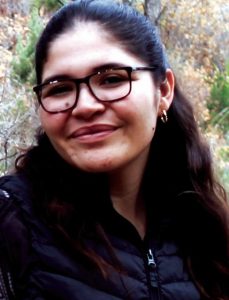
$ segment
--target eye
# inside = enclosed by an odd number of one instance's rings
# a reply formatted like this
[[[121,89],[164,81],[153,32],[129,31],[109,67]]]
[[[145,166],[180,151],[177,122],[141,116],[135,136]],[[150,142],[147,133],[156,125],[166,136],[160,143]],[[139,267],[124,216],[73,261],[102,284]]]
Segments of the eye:
[[[75,90],[75,86],[74,83],[70,82],[58,82],[54,83],[51,83],[47,85],[44,86],[42,92],[42,96],[43,98],[50,97],[63,97],[64,95],[68,96],[67,95]]]
[[[122,76],[118,74],[114,74],[110,75],[112,74],[109,75],[104,77],[102,81],[101,80],[100,84],[114,84],[122,82],[127,80],[127,78]]]
[[[108,71],[97,75],[94,79],[94,84],[103,88],[112,88],[117,87],[129,81],[128,75],[126,71],[124,70],[111,70],[113,71]]]

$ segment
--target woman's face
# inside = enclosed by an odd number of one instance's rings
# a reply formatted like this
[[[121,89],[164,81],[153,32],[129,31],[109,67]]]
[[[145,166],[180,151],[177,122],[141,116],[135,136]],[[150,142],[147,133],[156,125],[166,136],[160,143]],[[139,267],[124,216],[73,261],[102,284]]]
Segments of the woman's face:
[[[150,144],[154,134],[160,101],[160,92],[154,84],[151,73],[147,71],[132,72],[132,91],[126,98],[115,102],[98,102],[89,90],[86,84],[81,83],[77,105],[73,110],[51,114],[45,111],[40,106],[39,111],[42,126],[57,152],[69,163],[85,171],[94,172],[112,172],[147,156]],[[91,74],[95,70],[105,65],[144,66],[143,62],[125,50],[97,25],[84,23],[61,35],[51,44],[48,57],[43,70],[42,78],[43,82],[50,77],[63,75],[74,78],[81,78]]]

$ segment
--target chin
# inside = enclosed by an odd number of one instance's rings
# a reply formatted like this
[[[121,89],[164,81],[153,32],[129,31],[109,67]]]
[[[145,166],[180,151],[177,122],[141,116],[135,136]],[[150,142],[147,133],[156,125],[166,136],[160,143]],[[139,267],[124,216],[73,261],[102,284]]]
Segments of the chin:
[[[91,173],[101,173],[112,172],[116,167],[113,161],[113,159],[111,160],[104,160],[100,161],[97,159],[98,160],[87,161],[84,163],[81,159],[80,163],[79,163],[72,161],[71,164],[76,167],[82,170],[83,171]]]

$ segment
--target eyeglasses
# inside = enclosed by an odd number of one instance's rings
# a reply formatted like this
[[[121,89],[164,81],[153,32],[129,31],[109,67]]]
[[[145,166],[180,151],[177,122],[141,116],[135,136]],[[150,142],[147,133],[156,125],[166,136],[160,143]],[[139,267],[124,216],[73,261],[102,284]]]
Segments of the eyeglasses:
[[[33,89],[37,96],[39,104],[41,105],[44,110],[50,113],[54,113],[63,112],[72,109],[76,106],[80,90],[80,84],[85,83],[88,87],[91,93],[98,101],[105,102],[109,102],[121,100],[123,99],[131,93],[132,85],[132,80],[131,73],[137,71],[154,71],[156,67],[131,67],[116,67],[93,73],[83,78],[72,79],[74,78],[66,79],[57,79],[35,86]]]

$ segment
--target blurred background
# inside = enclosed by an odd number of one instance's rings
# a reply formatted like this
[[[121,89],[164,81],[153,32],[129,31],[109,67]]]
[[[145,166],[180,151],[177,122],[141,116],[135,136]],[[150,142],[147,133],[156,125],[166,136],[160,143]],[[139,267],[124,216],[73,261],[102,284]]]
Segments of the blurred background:
[[[214,159],[215,171],[220,181],[229,193],[229,5],[228,0],[137,0],[119,0],[135,7],[142,13],[149,16],[152,22],[156,23],[161,34],[162,40],[167,50],[169,61],[183,90],[193,104],[197,121],[202,132],[210,144]],[[11,170],[16,156],[35,143],[34,134],[39,123],[36,111],[35,99],[31,89],[35,82],[35,77],[33,64],[35,44],[40,32],[51,15],[68,0],[1,0],[0,5],[0,176]]]

